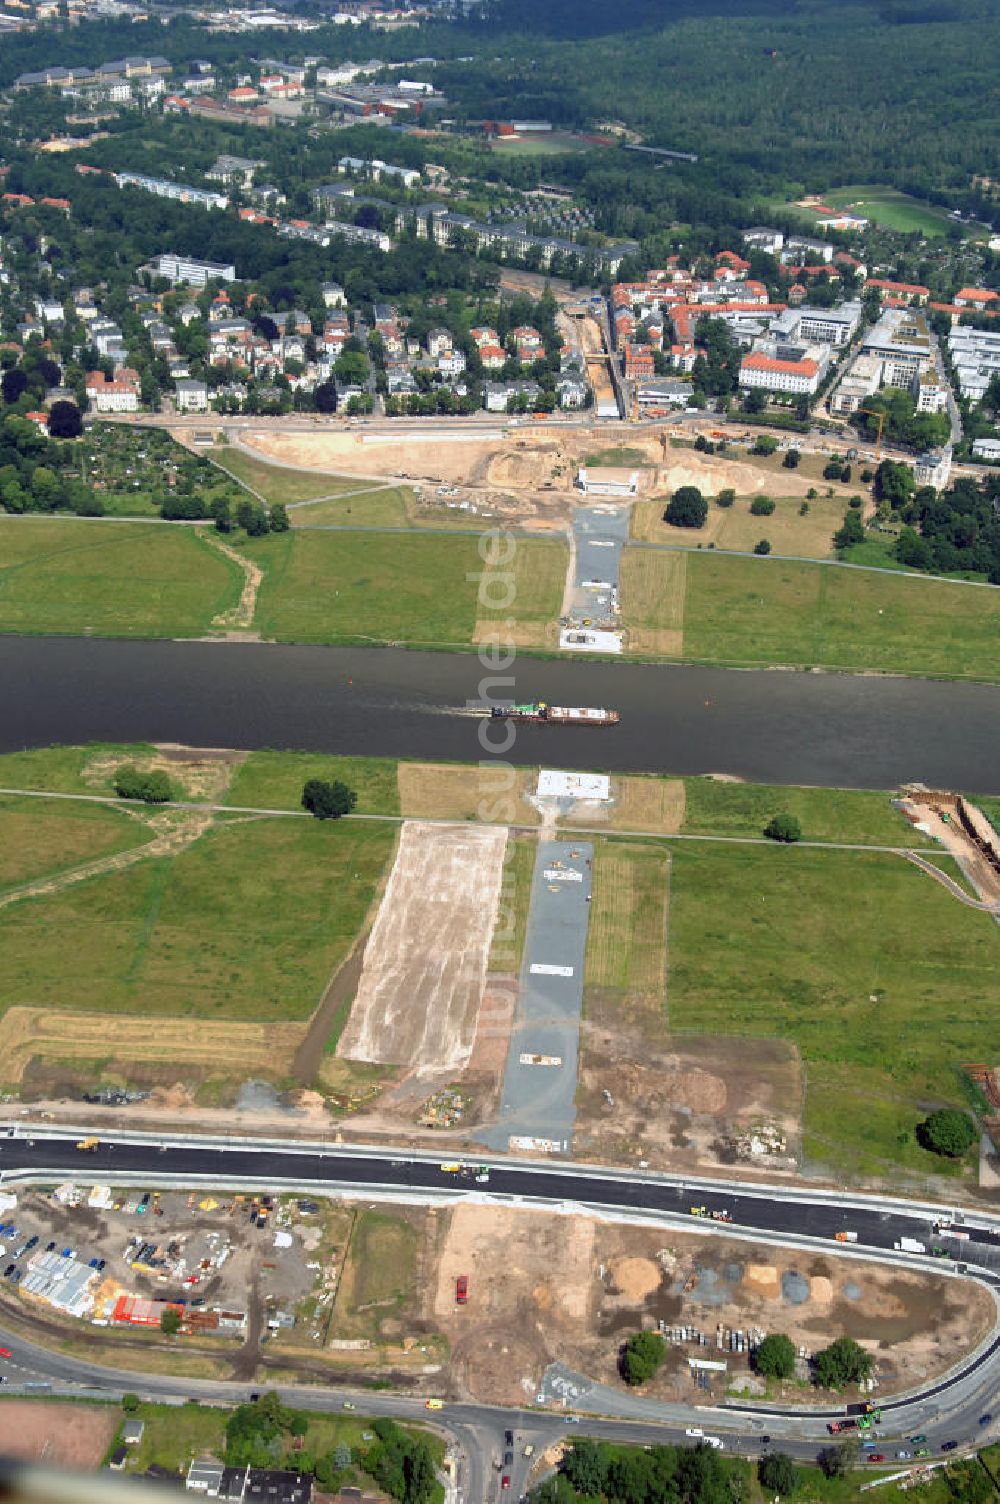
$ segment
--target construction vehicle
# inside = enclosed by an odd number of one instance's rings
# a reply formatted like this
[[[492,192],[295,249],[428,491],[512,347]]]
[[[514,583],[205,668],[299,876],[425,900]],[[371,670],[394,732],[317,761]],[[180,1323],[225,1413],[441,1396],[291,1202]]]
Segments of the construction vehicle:
[[[76,1150],[84,1152],[93,1152],[99,1147],[100,1141],[97,1137],[88,1137],[76,1143]]]
[[[456,1304],[460,1305],[464,1305],[468,1303],[469,1280],[468,1275],[459,1275],[456,1279]]]
[[[881,460],[883,431],[887,415],[884,411],[866,408],[861,408],[860,412],[867,414],[876,418],[878,422],[877,436],[875,458],[878,464]]]
[[[926,1246],[920,1241],[906,1237],[902,1237],[897,1241],[893,1243],[894,1250],[917,1254],[922,1254],[926,1253]]]
[[[853,1419],[831,1421],[828,1424],[828,1432],[832,1435],[836,1435],[857,1429],[858,1422]]]

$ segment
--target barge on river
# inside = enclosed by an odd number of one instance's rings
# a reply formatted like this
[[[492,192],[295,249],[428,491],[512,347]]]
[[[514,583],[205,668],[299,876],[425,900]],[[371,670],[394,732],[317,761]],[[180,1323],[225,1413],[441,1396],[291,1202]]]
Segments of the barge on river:
[[[523,723],[583,726],[609,726],[618,724],[620,720],[619,710],[591,707],[570,707],[552,706],[544,702],[523,704],[499,705],[491,707],[491,718]]]

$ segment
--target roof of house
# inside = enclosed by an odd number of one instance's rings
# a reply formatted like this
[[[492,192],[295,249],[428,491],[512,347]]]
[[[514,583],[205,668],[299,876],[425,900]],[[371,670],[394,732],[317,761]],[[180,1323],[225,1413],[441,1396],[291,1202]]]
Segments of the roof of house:
[[[785,360],[769,356],[761,352],[755,352],[745,357],[742,363],[743,369],[811,376],[817,374],[819,369],[817,362],[808,358],[797,361]]]
[[[959,290],[955,295],[955,300],[961,300],[969,302],[981,302],[994,301],[1000,296],[997,292],[990,289],[965,287]]]

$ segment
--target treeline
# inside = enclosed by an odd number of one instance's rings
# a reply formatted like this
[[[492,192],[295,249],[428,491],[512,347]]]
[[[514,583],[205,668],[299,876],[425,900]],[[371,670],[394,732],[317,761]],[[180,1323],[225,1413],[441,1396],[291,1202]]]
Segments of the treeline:
[[[732,1468],[718,1451],[703,1442],[691,1449],[664,1445],[641,1450],[583,1438],[575,1441],[559,1462],[559,1471],[531,1494],[532,1504],[574,1504],[578,1501],[606,1500],[608,1504],[734,1504]]]

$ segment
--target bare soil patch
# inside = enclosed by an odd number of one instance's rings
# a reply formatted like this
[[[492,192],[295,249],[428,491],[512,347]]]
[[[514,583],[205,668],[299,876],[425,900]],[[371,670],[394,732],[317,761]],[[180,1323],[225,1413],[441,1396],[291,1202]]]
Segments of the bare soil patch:
[[[407,818],[484,819],[492,823],[534,825],[539,823],[539,812],[526,798],[537,782],[537,775],[531,769],[517,769],[511,776],[506,769],[486,770],[475,767],[400,761],[397,774],[401,813]]]
[[[507,832],[504,827],[430,825],[411,821],[403,825],[397,856],[366,949],[363,969],[349,1020],[337,1050],[343,1057],[437,1069],[460,1069],[469,1063],[498,905]]]
[[[712,1171],[739,1162],[743,1170],[755,1168],[772,1175],[796,1170],[803,1095],[802,1067],[795,1050],[781,1040],[669,1035],[659,1013],[632,1007],[609,989],[587,988],[577,1100],[576,1156],[584,1159],[635,1165],[642,1159],[658,1169]],[[788,1142],[787,1154],[743,1157],[740,1148],[753,1133],[772,1128]]]
[[[116,1407],[57,1405],[41,1401],[7,1400],[2,1405],[3,1434],[2,1449],[7,1457],[85,1472],[96,1471],[100,1465],[122,1417]]]
[[[246,752],[228,750],[195,749],[172,744],[158,744],[154,754],[133,756],[118,754],[97,753],[87,760],[82,770],[83,780],[102,792],[111,784],[119,768],[128,762],[143,772],[163,771],[187,799],[221,802],[237,769],[246,759]]]

